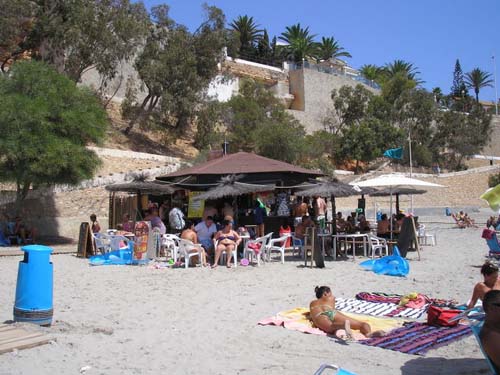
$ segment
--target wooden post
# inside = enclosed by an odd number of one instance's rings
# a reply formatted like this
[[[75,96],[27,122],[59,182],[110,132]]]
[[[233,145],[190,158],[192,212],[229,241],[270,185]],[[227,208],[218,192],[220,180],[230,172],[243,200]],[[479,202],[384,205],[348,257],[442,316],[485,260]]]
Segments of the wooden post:
[[[413,227],[414,233],[414,238],[416,250],[418,255],[418,259],[419,261],[421,260],[420,251],[420,245],[418,239],[418,235],[415,223],[414,217],[412,215],[411,219]]]

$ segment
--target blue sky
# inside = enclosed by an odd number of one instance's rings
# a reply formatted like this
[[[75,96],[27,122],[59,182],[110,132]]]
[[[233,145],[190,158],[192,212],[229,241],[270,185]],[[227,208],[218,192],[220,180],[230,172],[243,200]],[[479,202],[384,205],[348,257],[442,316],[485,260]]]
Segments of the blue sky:
[[[444,93],[449,93],[452,83],[455,60],[459,59],[464,73],[477,67],[494,75],[492,54],[496,57],[497,87],[500,87],[500,0],[343,0],[303,1],[251,0],[244,1],[230,0],[214,0],[205,2],[223,9],[229,23],[239,15],[251,15],[261,27],[267,29],[270,36],[278,36],[287,26],[300,22],[302,26],[308,26],[317,37],[333,35],[352,56],[348,63],[356,68],[369,63],[381,65],[399,58],[412,63],[419,68],[426,89],[440,86]],[[203,14],[201,6],[205,1],[191,0],[144,0],[147,7],[165,2],[171,7],[171,16],[176,22],[186,25],[193,31],[202,21]],[[480,93],[480,99],[493,101],[495,96],[494,88],[485,88]]]

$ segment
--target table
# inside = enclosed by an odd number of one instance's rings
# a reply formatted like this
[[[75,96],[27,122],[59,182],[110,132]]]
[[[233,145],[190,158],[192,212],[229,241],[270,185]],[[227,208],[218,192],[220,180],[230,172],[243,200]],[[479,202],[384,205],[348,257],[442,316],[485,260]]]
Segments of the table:
[[[363,246],[364,256],[367,257],[367,247],[369,243],[369,235],[365,233],[356,233],[354,234],[342,234],[332,235],[333,241],[333,252],[334,260],[336,259],[337,245],[337,240],[344,239],[347,245],[349,242],[349,240],[352,240],[353,260],[355,260],[355,247],[357,239],[363,240]],[[347,254],[347,249],[346,252]]]

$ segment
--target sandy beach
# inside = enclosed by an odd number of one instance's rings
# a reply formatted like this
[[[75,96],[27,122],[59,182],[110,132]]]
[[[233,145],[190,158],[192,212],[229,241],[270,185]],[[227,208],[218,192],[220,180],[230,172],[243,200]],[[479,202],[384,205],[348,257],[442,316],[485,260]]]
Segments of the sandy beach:
[[[421,216],[420,220],[437,236],[438,245],[424,247],[421,261],[416,260],[416,252],[409,253],[410,273],[407,278],[381,276],[361,269],[359,264],[364,258],[326,262],[326,269],[304,268],[303,261],[289,257],[284,265],[274,261],[259,267],[248,267],[208,269],[154,269],[149,266],[89,266],[88,261],[68,254],[53,255],[54,273],[54,323],[48,328],[29,327],[43,330],[55,337],[56,342],[31,349],[0,355],[0,374],[78,374],[83,367],[87,374],[312,374],[323,363],[333,363],[358,374],[487,374],[487,366],[473,335],[418,356],[352,343],[341,343],[329,337],[306,334],[272,326],[258,326],[257,321],[293,307],[307,307],[314,296],[315,285],[330,285],[337,297],[353,298],[359,292],[411,293],[419,292],[435,298],[452,299],[465,303],[470,297],[474,283],[482,279],[478,269],[484,263],[487,246],[480,236],[483,223],[490,212],[485,209],[473,214],[480,224],[479,228],[457,229],[446,216]],[[0,282],[2,289],[0,296],[0,320],[4,322],[12,319],[19,256],[0,257]]]

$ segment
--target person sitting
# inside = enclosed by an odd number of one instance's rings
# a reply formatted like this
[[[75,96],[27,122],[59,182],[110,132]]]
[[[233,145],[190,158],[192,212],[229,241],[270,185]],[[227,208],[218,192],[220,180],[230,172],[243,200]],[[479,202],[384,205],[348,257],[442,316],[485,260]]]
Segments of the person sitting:
[[[485,314],[485,320],[479,335],[480,340],[484,351],[489,358],[493,365],[494,369],[497,374],[500,374],[500,290],[491,290],[484,295],[483,303],[483,307]]]
[[[358,228],[360,232],[369,232],[370,230],[370,224],[368,220],[367,222],[365,215],[359,215],[359,221]]]
[[[222,223],[223,224],[223,228],[215,234],[214,239],[215,256],[214,263],[211,267],[216,268],[222,252],[226,251],[227,258],[226,267],[231,268],[232,253],[237,247],[241,242],[241,238],[236,231],[232,229],[233,222],[225,219]]]
[[[364,337],[375,337],[384,335],[382,331],[378,331],[372,332],[369,324],[355,319],[350,318],[335,309],[335,298],[332,293],[330,287],[327,286],[315,287],[315,294],[317,299],[312,301],[310,304],[310,317],[316,327],[329,334],[338,334],[340,330],[344,330],[348,337],[352,337],[351,329],[359,330]]]
[[[346,229],[346,221],[342,216],[342,212],[338,211],[336,217],[336,223],[337,231],[340,232],[344,232]]]
[[[31,227],[24,223],[22,219],[19,216],[15,218],[15,223],[14,232],[20,239],[21,237],[21,243],[23,244],[27,242],[27,241],[34,242],[35,242],[36,238],[37,230],[32,225]]]
[[[197,234],[195,231],[194,223],[190,220],[186,220],[185,225],[185,227],[181,233],[180,238],[186,240],[190,241],[195,245],[199,244]],[[206,259],[206,253],[200,243],[201,250],[202,248],[201,254],[201,258],[202,256],[201,262],[204,267],[208,265]],[[198,252],[198,247],[193,246],[193,248],[189,250],[189,254],[190,253]],[[197,259],[195,259],[196,263]]]
[[[208,254],[212,253],[214,249],[213,244],[213,236],[217,231],[216,224],[215,224],[212,216],[207,216],[204,220],[200,221],[194,228],[198,237],[198,240],[204,248]]]
[[[379,237],[386,238],[390,238],[390,223],[388,219],[387,214],[382,214],[381,219],[381,220],[377,222],[377,236]]]
[[[486,293],[492,290],[500,290],[499,268],[494,264],[490,262],[485,262],[481,268],[481,274],[483,275],[484,281],[476,284],[473,290],[473,294],[467,306],[468,309],[473,308],[476,304],[478,300],[483,300]]]
[[[159,212],[158,208],[154,207],[148,210],[148,214],[146,216],[144,220],[146,221],[150,221],[152,229],[157,228],[159,229],[161,235],[166,234],[166,227],[163,222],[159,216]]]
[[[467,227],[477,227],[476,223],[475,225],[475,220],[471,218],[468,214],[469,213],[465,213],[463,219],[463,221]]]
[[[97,214],[91,214],[90,216],[90,220],[92,224],[91,227],[92,233],[99,233],[101,229],[100,225],[97,220],[96,215]]]
[[[124,232],[133,232],[134,230],[134,224],[132,220],[130,218],[130,213],[129,215],[128,213],[123,215],[123,219],[122,226]]]

